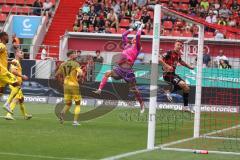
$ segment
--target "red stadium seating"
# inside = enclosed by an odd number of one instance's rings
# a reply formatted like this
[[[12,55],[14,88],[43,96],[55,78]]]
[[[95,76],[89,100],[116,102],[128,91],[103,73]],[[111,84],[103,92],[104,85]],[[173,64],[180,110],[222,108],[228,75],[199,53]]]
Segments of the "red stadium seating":
[[[207,38],[214,38],[214,33],[212,32],[205,32],[204,37]]]
[[[119,24],[120,27],[128,27],[130,23],[129,24],[129,19],[121,19],[120,23]]]
[[[163,2],[167,3],[170,1],[168,0],[160,0],[160,2],[165,3]]]
[[[2,8],[2,13],[9,13],[11,10],[11,6],[9,5],[3,5]]]
[[[124,28],[119,28],[117,32],[119,34],[121,34],[127,30]]]
[[[92,26],[91,24],[88,28],[88,29],[89,32],[93,32],[94,30],[93,24]]]
[[[226,38],[229,39],[236,39],[236,35],[232,33],[226,33]]]
[[[189,0],[181,0],[182,3],[189,3]]]
[[[114,34],[115,32],[116,34],[116,29],[114,28],[110,28],[109,31]]]
[[[189,5],[187,4],[181,4],[177,7],[181,10],[184,11],[188,11],[189,7]]]
[[[178,3],[182,0],[172,0],[173,3]]]
[[[6,18],[7,18],[6,14],[1,13],[0,16],[0,22],[5,22]]]
[[[163,36],[171,36],[171,35],[169,30],[164,30],[163,32]]]
[[[35,0],[26,0],[26,4],[29,5],[33,5],[33,4]]]
[[[4,4],[5,2],[5,0],[0,0],[0,4]]]
[[[162,3],[160,4],[164,7],[167,7],[169,5],[166,3]]]
[[[164,21],[163,25],[164,27],[164,29],[172,29],[173,25],[172,21]]]
[[[193,37],[192,32],[188,31],[184,31],[182,34],[183,37]]]
[[[176,31],[172,31],[172,36],[177,36],[178,37],[182,36],[180,31],[174,30]]]
[[[11,5],[15,4],[16,0],[6,0],[6,4],[11,4]]]
[[[16,4],[19,5],[24,5],[25,4],[25,0],[16,0]]]
[[[28,14],[32,12],[31,8],[27,6],[24,6],[22,9],[22,13],[24,14]]]
[[[17,14],[22,13],[22,8],[20,8],[17,6],[13,6],[12,9],[12,13],[13,13]]]
[[[154,20],[154,12],[152,11],[150,11],[148,12],[152,20],[153,18]]]
[[[153,31],[152,28],[148,34],[150,35],[153,35]]]

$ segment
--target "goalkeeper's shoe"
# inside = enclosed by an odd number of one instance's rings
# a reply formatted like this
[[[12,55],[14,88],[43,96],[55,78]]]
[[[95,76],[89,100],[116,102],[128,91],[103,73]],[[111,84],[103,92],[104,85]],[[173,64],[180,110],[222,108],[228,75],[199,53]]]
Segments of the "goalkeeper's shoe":
[[[99,95],[101,94],[101,90],[99,89],[95,91],[92,92]]]
[[[5,116],[4,119],[7,120],[16,120],[11,116],[13,115],[9,115],[9,114]]]
[[[30,120],[32,117],[32,115],[25,115],[24,118],[26,120]]]
[[[183,109],[181,109],[185,112],[189,112],[193,114],[195,113],[194,110],[193,110],[188,106],[183,106]]]
[[[145,111],[145,107],[144,104],[145,103],[141,104],[141,108],[140,112],[142,115]]]

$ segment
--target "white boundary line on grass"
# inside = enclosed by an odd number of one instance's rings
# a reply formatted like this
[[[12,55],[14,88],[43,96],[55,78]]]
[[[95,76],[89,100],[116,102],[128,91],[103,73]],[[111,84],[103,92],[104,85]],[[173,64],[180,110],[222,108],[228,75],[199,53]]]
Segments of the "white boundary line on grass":
[[[69,158],[57,157],[51,156],[37,155],[24,154],[16,153],[4,152],[0,152],[0,155],[14,156],[25,157],[40,158],[49,159],[64,160],[87,160],[85,159],[73,158]]]
[[[210,136],[206,136],[203,138],[216,139],[229,140],[240,141],[240,138],[239,138],[235,137],[237,138],[225,137],[220,137]]]
[[[100,160],[116,160],[122,158],[127,157],[138,154],[147,152],[152,151],[157,149],[159,148],[155,148],[151,150],[146,149],[134,151],[133,152],[129,152],[117,155],[109,157],[107,157]]]
[[[190,152],[195,153],[193,152],[197,150],[192,149],[188,149],[174,148],[161,148],[161,150],[172,151],[186,152]],[[240,155],[240,153],[236,152],[232,152],[218,151],[208,151],[208,153],[219,154],[223,154],[227,155],[225,154],[230,155]]]
[[[193,152],[196,150],[190,149],[172,148],[168,148],[168,146],[174,145],[176,144],[185,142],[193,140],[198,138],[197,138],[192,137],[190,138],[183,139],[181,140],[175,141],[168,143],[156,146],[154,149],[150,150],[146,149],[134,151],[133,152],[129,152],[113,156],[104,158],[101,160],[114,160],[122,158],[127,157],[138,154],[153,151],[158,149],[165,150],[179,151],[186,152]],[[205,137],[206,138],[210,138],[210,135],[212,135],[226,131],[233,129],[238,128],[240,127],[240,125],[236,125],[236,126],[231,127],[220,130],[215,131],[205,134],[201,135],[199,138],[201,138]],[[240,153],[236,152],[232,152],[216,151],[208,151],[209,153],[220,154],[236,155],[240,155]]]
[[[208,133],[202,135],[201,137],[208,136],[220,133],[233,129],[240,128],[240,125],[237,125],[227,128],[215,131]]]

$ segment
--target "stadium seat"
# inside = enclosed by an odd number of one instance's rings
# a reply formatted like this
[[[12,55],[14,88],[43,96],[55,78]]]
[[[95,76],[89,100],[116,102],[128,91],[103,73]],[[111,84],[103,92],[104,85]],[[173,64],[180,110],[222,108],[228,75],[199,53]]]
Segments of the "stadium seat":
[[[151,35],[153,35],[153,30],[151,29],[148,34]]]
[[[124,28],[119,28],[117,32],[119,34],[121,34],[127,30]]]
[[[181,37],[182,36],[180,31],[175,30],[173,31],[172,32],[172,36]]]
[[[11,6],[9,5],[3,5],[2,8],[2,13],[9,13],[11,10]]]
[[[151,19],[154,19],[154,12],[152,11],[148,11],[149,15],[150,15]]]
[[[35,0],[26,0],[25,3],[27,5],[31,5],[32,6]]]
[[[22,14],[30,14],[32,12],[30,7],[26,6],[25,6],[23,7],[22,8]]]
[[[17,14],[22,13],[22,8],[21,8],[17,6],[13,6],[11,11],[13,11],[11,12]]]
[[[88,32],[93,32],[94,30],[94,29],[93,25],[89,25],[88,30]]]
[[[214,33],[212,32],[205,32],[204,35],[205,38],[214,38]]]
[[[6,4],[14,5],[16,1],[17,0],[6,0]]]
[[[226,35],[226,39],[236,39],[236,35],[232,33],[227,32]]]
[[[182,34],[183,37],[193,37],[192,32],[188,31],[184,31]]]
[[[5,4],[5,0],[0,0],[0,4]]]
[[[236,40],[237,38],[239,41],[240,37],[240,34],[237,34],[236,36]]]
[[[119,24],[120,27],[128,27],[130,23],[129,24],[129,19],[121,19],[120,23]]]
[[[164,29],[172,29],[173,25],[172,21],[164,21],[163,25]]]
[[[116,33],[116,29],[114,28],[110,28],[109,31],[114,34]]]
[[[164,7],[168,7],[168,4],[166,3],[162,3],[160,4]]]
[[[178,8],[182,11],[188,11],[189,7],[189,6],[190,5],[186,4],[183,3],[179,5]]]
[[[5,22],[7,17],[6,14],[1,13],[0,16],[0,22]]]
[[[189,1],[190,0],[181,0],[182,3],[187,3],[188,5]]]
[[[170,1],[168,0],[160,0],[161,3],[168,3]]]
[[[182,0],[175,0],[171,1],[174,3],[178,3]]]
[[[16,4],[19,5],[24,5],[25,4],[25,0],[16,0]]]
[[[163,32],[163,36],[171,36],[171,35],[169,30],[164,30]]]

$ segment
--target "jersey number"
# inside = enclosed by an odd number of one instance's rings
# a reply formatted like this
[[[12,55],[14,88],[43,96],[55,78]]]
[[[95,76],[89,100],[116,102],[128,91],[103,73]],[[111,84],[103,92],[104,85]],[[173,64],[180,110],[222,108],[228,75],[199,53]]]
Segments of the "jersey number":
[[[72,68],[72,66],[65,66],[63,67],[65,75],[68,76],[70,75]]]

